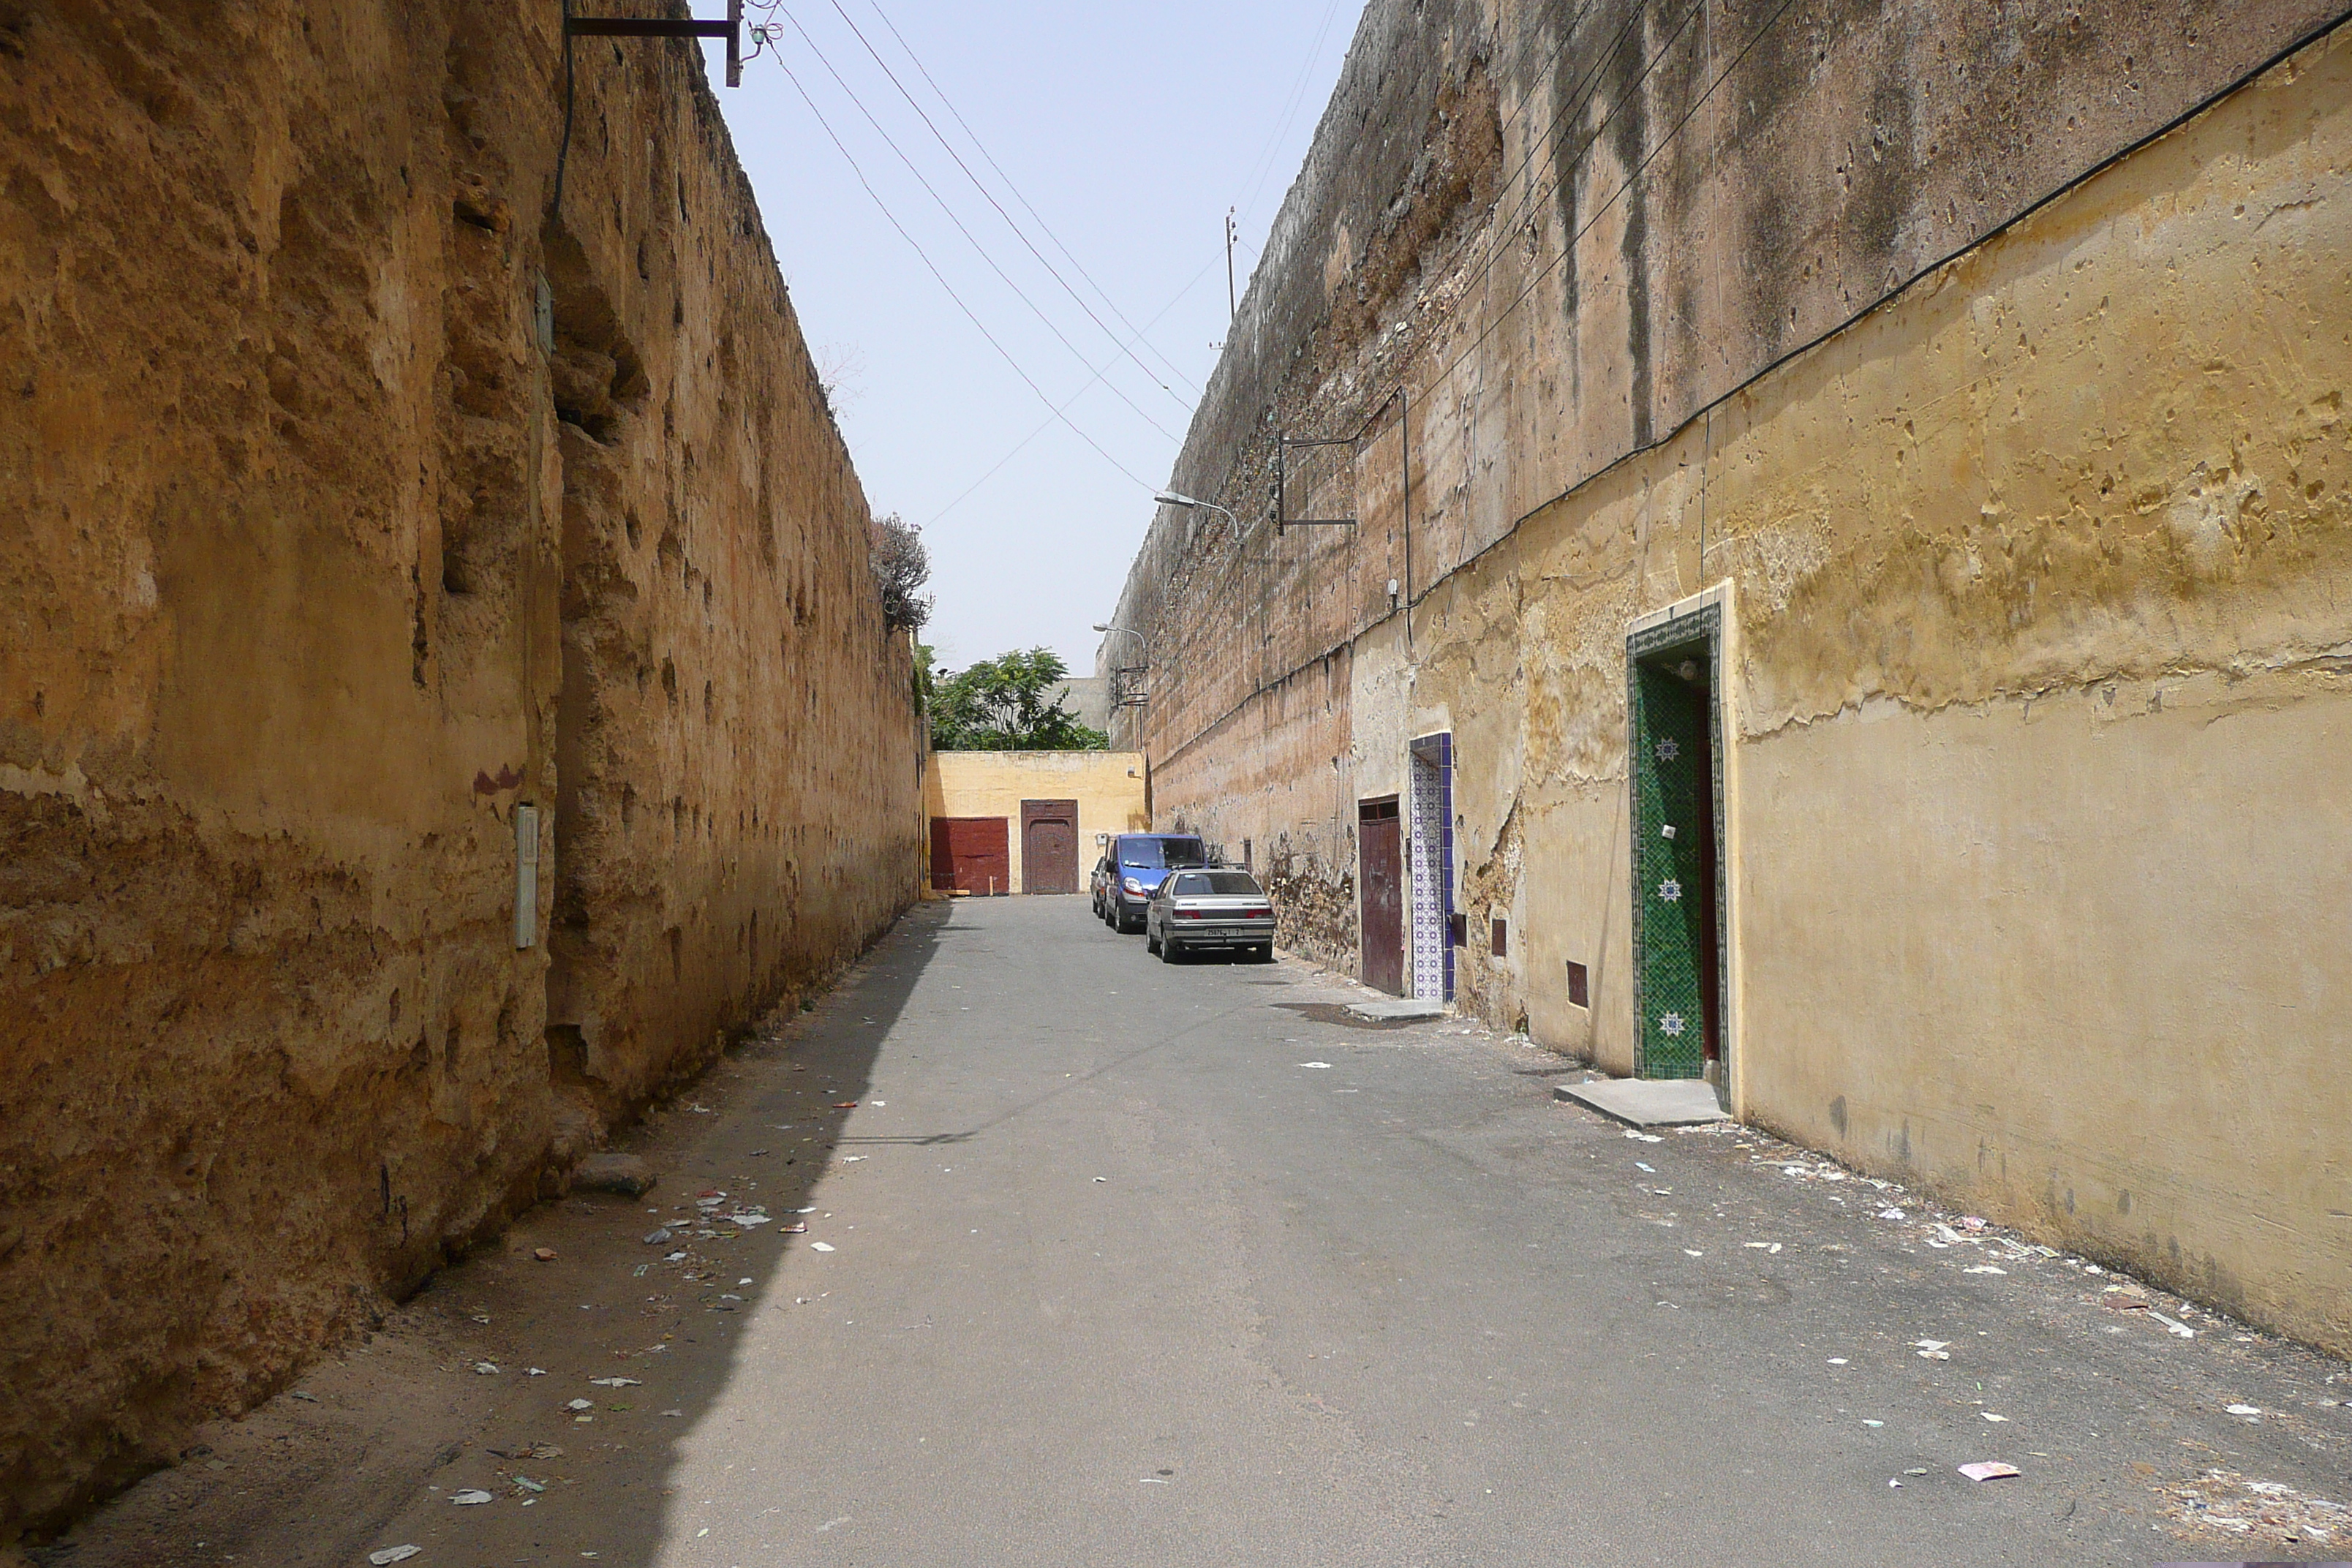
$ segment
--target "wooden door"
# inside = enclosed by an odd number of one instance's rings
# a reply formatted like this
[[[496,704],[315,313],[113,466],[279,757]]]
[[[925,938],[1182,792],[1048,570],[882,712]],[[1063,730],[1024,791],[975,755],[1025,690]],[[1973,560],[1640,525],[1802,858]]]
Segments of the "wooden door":
[[[1363,984],[1392,994],[1401,994],[1403,988],[1403,858],[1398,806],[1395,797],[1360,803],[1359,858]]]
[[[1021,803],[1023,827],[1023,888],[1027,894],[1073,894],[1078,890],[1077,804],[1075,800],[1025,800]]]
[[[1001,817],[935,817],[931,819],[931,873],[933,889],[943,891],[960,891],[990,896],[1009,893],[1011,881],[1007,819]]]

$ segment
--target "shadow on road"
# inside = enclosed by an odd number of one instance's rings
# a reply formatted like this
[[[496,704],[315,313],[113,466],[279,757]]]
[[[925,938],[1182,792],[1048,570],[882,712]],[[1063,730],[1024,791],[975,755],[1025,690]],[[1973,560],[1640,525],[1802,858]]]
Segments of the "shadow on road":
[[[707,1426],[737,1372],[755,1314],[793,1310],[776,1281],[793,1249],[826,1244],[798,1230],[823,1179],[866,1142],[846,1131],[871,1087],[876,1062],[921,976],[943,945],[985,939],[982,931],[953,924],[953,905],[918,904],[809,1015],[747,1038],[697,1090],[710,1117],[707,1128],[676,1124],[703,1119],[690,1108],[644,1151],[665,1169],[664,1203],[596,1199],[591,1223],[620,1227],[628,1299],[587,1315],[571,1300],[556,1300],[536,1326],[550,1335],[594,1342],[600,1374],[639,1378],[635,1388],[556,1387],[567,1399],[600,1394],[591,1425],[533,1411],[512,1431],[486,1431],[483,1448],[507,1448],[502,1479],[563,1468],[528,1460],[530,1441],[552,1441],[576,1461],[571,1490],[585,1488],[562,1538],[530,1529],[519,1498],[503,1505],[502,1540],[468,1544],[547,1552],[549,1562],[594,1551],[604,1563],[651,1563],[671,1546],[669,1480],[687,1446],[726,1442]],[[642,1238],[658,1216],[673,1241],[647,1246]],[[698,1210],[715,1222],[678,1228],[675,1219]],[[823,1368],[809,1368],[813,1397],[822,1397]],[[594,1323],[585,1335],[564,1321],[564,1312]],[[965,1135],[949,1132],[911,1142],[954,1142]],[[591,1247],[600,1265],[610,1249]]]
[[[857,1155],[845,1130],[868,1091],[880,1051],[925,970],[944,945],[985,941],[984,930],[953,924],[952,905],[918,904],[806,1014],[767,1018],[690,1086],[614,1142],[655,1167],[658,1184],[640,1198],[580,1193],[526,1213],[500,1242],[436,1276],[367,1341],[320,1363],[298,1386],[237,1420],[209,1423],[182,1465],[150,1477],[31,1556],[41,1568],[194,1568],[197,1563],[346,1564],[415,1544],[416,1568],[489,1563],[655,1563],[670,1548],[671,1479],[688,1446],[725,1442],[709,1426],[757,1314],[793,1309],[776,1281],[793,1249],[821,1239],[795,1230],[827,1172]],[[970,1134],[950,1133],[911,1142],[954,1142]],[[809,1368],[815,1398],[824,1369]]]

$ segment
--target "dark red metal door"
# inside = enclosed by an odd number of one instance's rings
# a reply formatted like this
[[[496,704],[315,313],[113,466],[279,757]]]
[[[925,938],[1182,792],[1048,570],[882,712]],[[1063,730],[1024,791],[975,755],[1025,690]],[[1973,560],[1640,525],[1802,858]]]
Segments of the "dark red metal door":
[[[1004,817],[931,818],[931,884],[936,890],[996,895],[1010,892],[1009,825]]]
[[[1029,894],[1076,893],[1078,886],[1077,837],[1077,803],[1074,800],[1025,800],[1021,803],[1024,847],[1023,891]]]
[[[1362,980],[1366,985],[1398,995],[1403,990],[1403,858],[1397,801],[1393,798],[1360,803],[1359,858],[1361,921]]]

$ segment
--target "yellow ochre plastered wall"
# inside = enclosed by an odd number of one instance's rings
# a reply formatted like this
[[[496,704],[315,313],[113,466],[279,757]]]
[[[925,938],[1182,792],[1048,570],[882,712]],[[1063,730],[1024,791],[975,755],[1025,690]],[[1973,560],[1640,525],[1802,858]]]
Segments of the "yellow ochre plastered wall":
[[[1413,706],[1454,716],[1465,910],[1509,907],[1521,937],[1503,962],[1475,946],[1462,963],[1463,1003],[1622,1071],[1631,1065],[1622,637],[1633,616],[1721,580],[1730,584],[1735,1108],[1749,1120],[2340,1352],[2352,1344],[2352,1090],[2344,1071],[2352,952],[2352,451],[2342,407],[2352,342],[2352,42],[2339,34],[2305,50],[1745,390],[1669,441],[1578,488],[1433,591],[1414,619]],[[1563,960],[1592,963],[1592,1009],[1566,1004]]]
[[[887,626],[868,565],[868,510],[698,50],[678,42],[602,40],[565,67],[562,8],[532,0],[347,0],[207,9],[124,3],[0,8],[0,1552],[186,1451],[196,1422],[248,1410],[546,1194],[620,1121],[782,999],[825,984],[919,896],[920,733],[909,639]],[[536,847],[536,900],[520,899],[523,847]]]
[[[1080,889],[1100,852],[1096,835],[1147,831],[1151,826],[1145,804],[1144,763],[1140,753],[1129,752],[1030,751],[996,752],[950,752],[935,753],[925,786],[926,815],[930,817],[1005,817],[1013,893],[1023,893],[1021,806],[1024,800],[1076,800]]]

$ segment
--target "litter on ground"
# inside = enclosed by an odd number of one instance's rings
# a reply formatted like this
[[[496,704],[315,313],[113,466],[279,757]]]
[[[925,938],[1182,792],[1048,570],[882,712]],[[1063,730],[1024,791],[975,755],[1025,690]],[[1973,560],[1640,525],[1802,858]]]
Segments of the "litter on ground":
[[[2018,1477],[2022,1473],[2015,1467],[1998,1461],[1979,1461],[1958,1466],[1958,1472],[1972,1480],[1980,1482],[1992,1479]]]
[[[2247,1479],[2234,1471],[2211,1468],[2195,1480],[2160,1489],[2175,1521],[2292,1550],[2298,1558],[2306,1546],[2329,1547],[2352,1536],[2352,1506],[2300,1493],[2283,1483]]]

